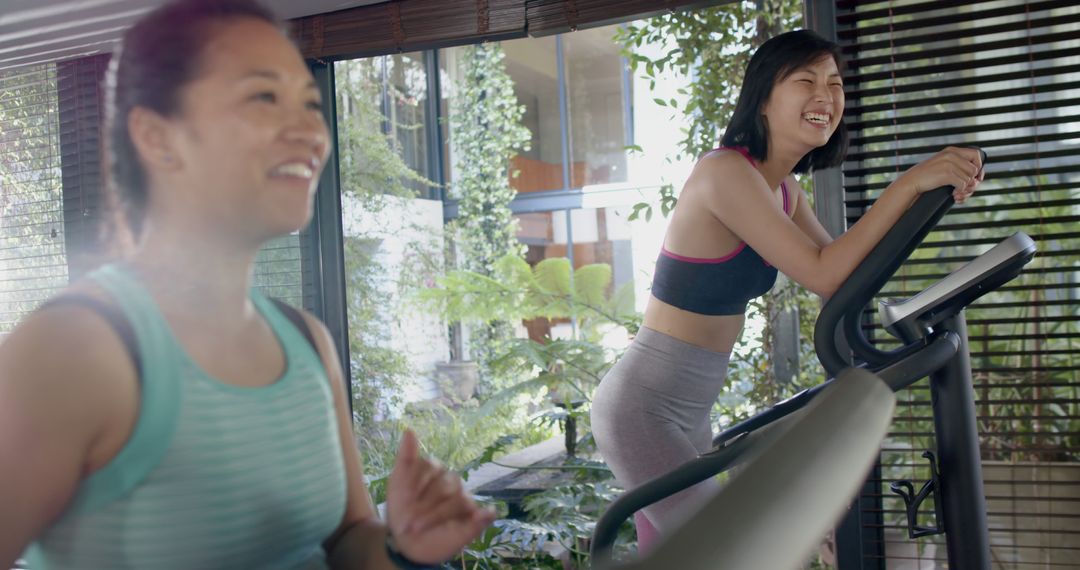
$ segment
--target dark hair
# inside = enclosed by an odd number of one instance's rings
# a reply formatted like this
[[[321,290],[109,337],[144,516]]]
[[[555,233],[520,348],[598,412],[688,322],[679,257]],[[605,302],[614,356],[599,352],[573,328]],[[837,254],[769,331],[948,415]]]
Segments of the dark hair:
[[[132,239],[141,235],[147,201],[146,174],[128,130],[128,116],[135,107],[143,107],[165,116],[174,116],[180,109],[180,90],[198,75],[202,51],[217,25],[233,19],[254,18],[280,27],[280,23],[274,14],[253,0],[176,0],[154,10],[136,22],[124,35],[121,43],[111,59],[105,82],[107,139],[105,143],[105,155],[108,165],[107,197],[114,214],[114,226],[125,226]]]
[[[764,161],[768,155],[768,125],[762,113],[776,83],[800,68],[830,55],[842,72],[844,61],[838,45],[809,30],[798,30],[777,35],[761,45],[750,59],[732,118],[722,138],[722,146],[746,147],[752,157]],[[836,130],[824,146],[814,149],[802,158],[792,170],[796,173],[804,173],[813,170],[836,166],[842,163],[847,151],[848,133],[842,115]]]

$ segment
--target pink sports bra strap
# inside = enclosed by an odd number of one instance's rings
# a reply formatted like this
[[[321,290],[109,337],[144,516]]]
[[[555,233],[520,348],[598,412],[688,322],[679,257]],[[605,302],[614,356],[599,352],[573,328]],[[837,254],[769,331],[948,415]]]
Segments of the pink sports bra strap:
[[[747,148],[743,147],[737,147],[721,146],[715,150],[727,150],[736,151],[749,161],[752,165],[756,165],[756,161],[750,154]]]

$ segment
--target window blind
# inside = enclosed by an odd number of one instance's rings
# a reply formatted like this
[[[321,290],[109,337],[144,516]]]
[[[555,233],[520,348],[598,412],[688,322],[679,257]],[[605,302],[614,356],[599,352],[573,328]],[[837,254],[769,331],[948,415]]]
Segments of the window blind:
[[[0,340],[13,329],[23,316],[35,309],[44,299],[67,284],[68,277],[65,254],[60,148],[60,132],[57,89],[57,67],[51,63],[0,72]]]
[[[622,22],[654,15],[667,11],[716,5],[732,0],[473,0],[449,2],[442,0],[390,0],[385,2],[290,20],[293,33],[304,56],[313,59],[340,59],[380,55],[521,37],[527,35],[546,35]]]
[[[525,32],[525,13],[524,0],[480,0],[449,2],[442,0],[390,0],[390,1],[292,20],[293,35],[306,58],[337,59],[378,55],[523,36]]]
[[[102,260],[103,246],[102,221],[106,214],[102,192],[104,182],[101,145],[104,115],[102,80],[110,58],[109,54],[102,54],[57,63],[57,90],[59,113],[64,231],[64,238],[69,278],[75,280],[94,267]]]
[[[836,2],[836,30],[849,64],[845,77],[851,148],[843,169],[847,224],[855,223],[885,187],[902,172],[947,145],[977,145],[989,153],[986,179],[970,203],[953,208],[882,293],[882,297],[909,297],[1014,232],[1022,231],[1035,238],[1040,252],[1019,277],[967,309],[993,558],[1009,569],[1076,568],[1080,550],[1080,311],[1080,45],[1076,40],[1080,6],[1070,1],[840,1]],[[896,479],[926,480],[930,475],[921,450],[934,448],[928,385],[924,381],[901,395],[892,432],[882,450],[880,474],[869,483],[871,501],[862,503],[869,526],[863,568],[891,568],[919,561],[940,567],[947,561],[943,536],[927,537],[914,545],[907,540],[902,501],[887,488]],[[885,347],[895,346],[868,310],[865,321],[876,342]],[[932,520],[933,508],[927,503],[923,520]]]

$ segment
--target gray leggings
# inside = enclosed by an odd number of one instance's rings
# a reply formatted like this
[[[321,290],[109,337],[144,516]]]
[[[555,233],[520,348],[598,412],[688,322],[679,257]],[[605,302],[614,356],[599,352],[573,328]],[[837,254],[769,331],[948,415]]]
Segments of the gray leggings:
[[[632,489],[711,449],[712,432],[709,413],[724,383],[730,354],[716,352],[676,339],[668,335],[643,327],[622,357],[604,377],[594,395],[591,414],[594,437],[600,453],[620,484],[626,489]],[[644,509],[645,515],[657,530],[667,535],[720,488],[714,481],[708,480]]]

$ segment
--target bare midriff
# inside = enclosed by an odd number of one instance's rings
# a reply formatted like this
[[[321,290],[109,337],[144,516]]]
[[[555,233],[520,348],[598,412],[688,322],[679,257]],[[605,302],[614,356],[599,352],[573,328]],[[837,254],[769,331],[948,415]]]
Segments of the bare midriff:
[[[677,308],[650,295],[643,319],[643,326],[691,344],[717,352],[731,352],[743,328],[745,318],[743,314],[729,315],[703,315]]]

